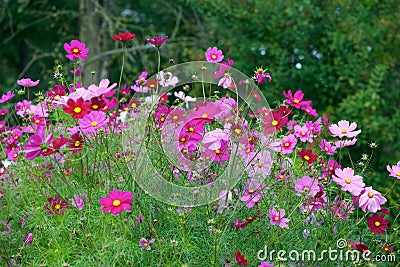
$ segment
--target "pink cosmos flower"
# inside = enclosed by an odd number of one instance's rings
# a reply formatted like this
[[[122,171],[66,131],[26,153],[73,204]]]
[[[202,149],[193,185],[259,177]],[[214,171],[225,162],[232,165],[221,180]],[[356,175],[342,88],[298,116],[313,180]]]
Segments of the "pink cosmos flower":
[[[78,209],[78,210],[82,210],[84,205],[84,200],[86,199],[86,195],[84,194],[81,195],[75,194],[73,199],[71,201],[72,206]]]
[[[281,146],[281,150],[283,154],[288,154],[292,153],[293,150],[297,143],[297,140],[295,136],[296,135],[290,134],[288,136],[284,136],[282,139]]]
[[[217,48],[218,47],[212,47],[214,48],[209,47],[206,52],[205,55],[207,61],[209,62],[213,62],[217,63],[222,61],[224,57],[222,51]]]
[[[115,215],[116,214],[123,212],[125,210],[130,211],[133,195],[131,192],[124,192],[120,190],[115,190],[113,189],[107,196],[107,198],[101,198],[99,199],[99,203],[103,206],[102,211],[106,212],[110,211],[110,213]]]
[[[41,80],[33,81],[29,78],[24,78],[19,80],[18,79],[17,84],[24,87],[34,87],[38,85],[40,81]]]
[[[0,110],[0,116],[3,116],[7,114],[8,112],[8,110]]]
[[[93,84],[88,87],[89,93],[89,98],[97,97],[101,97],[103,95],[106,97],[110,97],[114,95],[115,92],[114,89],[117,85],[117,83],[112,83],[114,84],[110,85],[110,81],[107,79],[102,79],[99,84],[99,86],[97,86]]]
[[[358,196],[364,188],[365,187],[365,183],[363,182],[362,177],[358,175],[354,175],[354,170],[348,167],[347,167],[343,169],[343,170],[339,168],[335,170],[335,175],[332,176],[333,180],[338,184],[342,186],[342,190],[347,191],[348,191],[354,196]]]
[[[168,39],[168,36],[166,36],[162,38],[159,36],[154,37],[156,38],[150,39],[146,39],[146,41],[152,44],[158,48],[159,47]]]
[[[87,57],[89,50],[90,49],[86,48],[84,43],[79,41],[80,40],[72,40],[69,44],[67,43],[64,44],[64,48],[68,54],[68,55],[65,56],[72,61],[76,58],[83,60],[85,60]]]
[[[34,236],[32,233],[28,233],[24,238],[25,245],[26,244],[32,244]]]
[[[105,113],[100,111],[92,111],[92,112],[86,115],[81,119],[80,119],[78,123],[81,128],[83,133],[85,133],[96,132],[98,128],[105,126],[108,122],[108,120]]]
[[[246,205],[247,208],[251,208],[260,201],[261,198],[263,197],[262,186],[256,179],[251,178],[251,179],[246,182],[247,183],[247,187],[245,188],[244,195],[239,199],[248,203]]]
[[[311,101],[303,101],[304,93],[300,90],[296,91],[293,96],[291,90],[288,90],[288,92],[283,91],[284,96],[287,98],[284,102],[298,109],[309,106],[311,103]]]
[[[335,143],[335,147],[337,148],[341,148],[351,146],[356,144],[357,140],[358,139],[354,138],[350,140],[343,139],[345,140],[340,140]]]
[[[3,94],[0,100],[0,103],[4,103],[12,99],[15,95],[12,91],[9,91],[5,94]]]
[[[313,108],[309,105],[304,105],[306,106],[302,106],[301,109],[303,110],[308,114],[312,116],[316,116],[314,117],[318,116],[318,114],[316,110],[316,109]]]
[[[391,165],[393,166],[387,165],[386,168],[389,173],[389,175],[398,179],[400,179],[400,161],[396,164],[398,165]]]
[[[186,109],[189,109],[189,102],[196,102],[196,98],[194,98],[190,96],[186,96],[184,92],[180,91],[178,92],[174,92],[174,96],[178,98],[183,101],[186,105]]]
[[[385,202],[386,204],[387,199],[381,195],[378,191],[372,189],[372,187],[366,187],[361,194],[359,198],[359,206],[364,212],[367,210],[373,213],[381,209],[381,204],[382,206]]]
[[[333,155],[336,151],[336,146],[332,146],[327,140],[323,139],[322,141],[321,139],[320,145],[319,145],[321,149],[321,151],[323,151],[328,155]]]
[[[348,121],[344,120],[342,120],[337,123],[339,124],[333,124],[329,127],[329,131],[330,131],[333,137],[337,137],[341,138],[343,137],[352,138],[356,136],[360,133],[361,133],[361,130],[355,131],[353,131],[357,128],[357,124],[354,122],[351,123],[351,125]]]
[[[282,228],[289,228],[287,222],[291,221],[289,220],[291,219],[283,218],[285,215],[285,210],[283,210],[283,209],[278,212],[274,209],[270,209],[268,214],[267,215],[270,219],[270,223],[273,225],[277,224]]]
[[[26,153],[26,159],[31,160],[41,155],[44,150],[49,146],[50,146],[53,136],[53,134],[51,134],[46,137],[46,131],[44,127],[37,127],[35,135],[30,136],[30,141],[25,145],[24,149]]]
[[[246,170],[250,178],[251,177],[258,177],[263,178],[267,175],[269,175],[271,171],[272,161],[271,153],[267,150],[261,150],[260,152],[255,155],[255,157],[253,157],[251,162],[247,165]]]
[[[260,265],[257,266],[260,267],[273,267],[276,266],[268,261],[266,263],[265,261],[261,261]]]
[[[202,141],[205,146],[212,150],[220,149],[222,145],[222,141],[228,141],[229,139],[229,134],[225,131],[221,129],[217,128],[216,130],[209,132],[205,134]]]
[[[142,249],[151,250],[150,244],[152,244],[155,240],[155,238],[152,238],[149,242],[147,239],[143,238],[141,238],[139,242],[139,244]]]
[[[159,81],[159,84],[164,87],[173,86],[175,86],[179,81],[178,77],[173,75],[171,72],[166,72],[160,71],[158,75],[157,73],[157,77]]]
[[[305,177],[300,178],[295,181],[295,185],[296,195],[299,196],[304,196],[302,195],[309,196],[313,196],[320,191],[320,188],[319,188],[317,179],[313,179],[308,176],[303,176]]]
[[[308,142],[312,143],[313,141],[313,137],[309,129],[306,125],[302,126],[296,125],[294,127],[294,134],[299,138],[301,142]]]
[[[215,79],[219,78],[225,75],[226,72],[233,66],[234,62],[232,59],[228,59],[228,61],[226,62],[222,62],[219,67],[219,70],[214,73],[213,73],[212,77]]]

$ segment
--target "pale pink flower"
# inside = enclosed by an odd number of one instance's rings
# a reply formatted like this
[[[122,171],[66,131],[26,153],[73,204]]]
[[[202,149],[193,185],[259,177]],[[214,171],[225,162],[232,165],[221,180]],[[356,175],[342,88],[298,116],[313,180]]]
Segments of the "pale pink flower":
[[[12,99],[15,95],[12,91],[8,91],[5,95],[4,93],[0,99],[0,103],[4,103]]]
[[[347,121],[346,120],[342,120],[337,123],[339,124],[333,124],[329,127],[329,131],[330,131],[333,137],[337,137],[341,138],[343,137],[352,138],[356,136],[360,133],[361,133],[361,130],[355,131],[354,131],[357,127],[357,123],[353,122],[351,124]]]
[[[321,149],[321,151],[323,151],[328,155],[333,155],[336,151],[336,146],[331,145],[331,143],[324,139],[322,141],[321,139],[320,145],[319,145]]]
[[[313,137],[311,132],[307,126],[306,125],[302,126],[296,125],[294,127],[294,134],[299,138],[301,142],[308,142],[312,143],[313,141]]]
[[[274,224],[278,224],[281,228],[289,228],[287,222],[291,221],[289,220],[291,219],[283,218],[285,215],[285,210],[283,209],[278,212],[274,209],[270,209],[268,214],[267,215],[270,219],[270,223],[274,225]]]
[[[34,87],[38,85],[40,81],[41,80],[33,81],[29,78],[23,78],[19,80],[18,79],[17,84],[24,87]]]
[[[365,183],[363,182],[362,177],[358,175],[354,175],[354,170],[348,167],[347,167],[343,169],[343,170],[339,168],[335,170],[335,175],[332,175],[333,181],[342,186],[342,190],[347,191],[348,191],[354,196],[358,196],[364,188],[365,187]]]
[[[114,83],[110,86],[109,87],[110,81],[107,79],[102,79],[99,84],[99,86],[97,86],[93,84],[88,87],[90,98],[97,97],[104,95],[107,97],[111,97],[115,92],[113,89],[117,86],[117,83]]]
[[[367,210],[373,213],[381,209],[381,204],[382,206],[385,202],[386,204],[387,199],[381,195],[378,191],[372,189],[372,187],[366,187],[362,194],[360,195],[359,200],[359,206],[364,212]]]
[[[400,161],[396,164],[398,165],[391,165],[393,166],[388,165],[386,166],[387,170],[389,173],[389,175],[398,179],[400,179]]]
[[[209,132],[206,133],[203,138],[202,142],[206,148],[207,147],[208,149],[215,150],[220,149],[223,141],[228,141],[229,139],[229,134],[225,131],[221,129],[217,128],[216,130]]]
[[[141,238],[139,242],[139,244],[142,249],[151,250],[150,244],[152,244],[155,240],[155,238],[152,238],[149,242],[147,239],[143,238]]]
[[[98,111],[93,111],[81,118],[78,123],[81,128],[83,133],[85,133],[96,132],[98,128],[107,125],[108,121],[104,112]]]
[[[320,191],[320,189],[318,185],[318,181],[317,179],[313,179],[308,176],[303,176],[305,177],[300,178],[295,181],[295,185],[296,195],[301,196],[303,195],[308,196],[313,196]]]
[[[335,143],[335,147],[337,148],[341,148],[356,145],[354,144],[358,141],[356,140],[358,139],[354,138],[350,140],[343,139],[345,140],[340,140]]]

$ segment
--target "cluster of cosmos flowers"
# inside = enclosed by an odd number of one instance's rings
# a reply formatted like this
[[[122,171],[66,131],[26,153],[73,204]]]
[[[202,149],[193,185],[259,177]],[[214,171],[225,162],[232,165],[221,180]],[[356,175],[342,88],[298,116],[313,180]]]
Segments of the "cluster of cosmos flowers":
[[[62,84],[55,85],[45,93],[45,98],[35,104],[28,99],[18,102],[13,111],[25,123],[21,125],[9,127],[4,120],[0,122],[0,132],[7,159],[15,164],[24,160],[34,161],[38,157],[54,156],[59,164],[83,151],[88,140],[94,140],[103,135],[119,135],[127,127],[121,115],[128,112],[140,116],[140,109],[156,99],[157,103],[152,115],[153,127],[167,142],[174,143],[172,153],[182,155],[181,165],[172,167],[176,180],[186,176],[189,182],[202,182],[206,184],[212,182],[215,176],[210,175],[210,168],[206,168],[203,173],[189,172],[185,176],[181,174],[190,162],[199,161],[222,168],[234,156],[240,157],[246,165],[243,182],[230,192],[221,192],[222,197],[214,211],[225,215],[234,205],[234,197],[254,213],[253,217],[237,218],[231,227],[238,231],[256,220],[268,220],[272,227],[289,228],[292,221],[286,210],[276,206],[266,207],[260,204],[270,193],[273,184],[280,184],[291,187],[301,201],[300,210],[308,224],[318,224],[317,215],[322,210],[332,214],[336,220],[346,220],[357,208],[370,214],[366,219],[366,224],[373,233],[384,234],[389,222],[385,217],[389,212],[383,205],[388,201],[380,192],[365,184],[361,175],[356,174],[354,169],[340,165],[335,156],[347,147],[355,145],[357,141],[356,137],[361,133],[356,123],[343,120],[331,124],[327,117],[319,117],[310,100],[306,100],[302,91],[283,90],[284,102],[275,109],[264,107],[256,111],[261,127],[254,127],[247,117],[241,116],[239,104],[234,98],[226,96],[213,101],[196,99],[180,91],[170,94],[164,93],[147,98],[131,97],[135,93],[150,93],[158,87],[174,87],[180,78],[168,72],[159,72],[157,79],[148,79],[148,73],[143,71],[133,85],[120,87],[106,79],[86,87],[78,83],[69,88]],[[97,199],[102,211],[113,215],[132,211],[133,192],[112,189],[107,196]],[[87,201],[85,194],[77,194],[71,197],[57,195],[48,197],[44,207],[47,213],[53,215],[62,215],[72,207],[82,211]],[[234,82],[228,71],[234,63],[230,58],[225,63],[223,52],[216,47],[210,47],[204,54],[208,62],[221,63],[220,69],[212,75],[223,89],[234,88]],[[77,39],[63,45],[69,60],[86,60],[89,50]],[[271,80],[271,75],[262,68],[257,68],[253,78],[259,85]],[[32,90],[41,82],[26,78],[16,81],[25,90]],[[134,39],[136,34],[126,32],[112,36],[113,40],[124,42]],[[57,112],[65,113],[70,123],[55,124],[51,116]],[[400,179],[400,161],[395,165],[386,167],[390,176]],[[293,171],[293,160],[296,156],[300,159],[304,172],[300,177]],[[151,250],[151,245],[157,240],[141,238],[138,245],[145,250]],[[158,49],[169,37],[158,37],[146,40]],[[239,266],[249,265],[244,255],[237,251],[234,259]],[[13,99],[14,93],[10,91],[1,96],[0,103],[5,103]],[[354,241],[354,249],[365,250],[366,244]],[[28,233],[24,240],[26,244],[32,243],[33,233]],[[271,262],[261,262],[259,267],[274,266]],[[296,120],[295,112],[309,119]],[[10,166],[1,168],[1,176],[5,175]],[[279,155],[280,161],[273,161],[273,154]],[[390,245],[384,244],[385,251],[391,251]],[[273,142],[264,136],[275,135]],[[9,110],[1,110],[0,115],[5,116]],[[131,100],[122,102],[118,95]],[[335,196],[330,192],[337,188]],[[260,97],[254,94],[255,102]],[[194,107],[190,108],[190,102],[194,102]],[[137,218],[141,223],[145,218]],[[181,105],[172,105],[178,101]]]

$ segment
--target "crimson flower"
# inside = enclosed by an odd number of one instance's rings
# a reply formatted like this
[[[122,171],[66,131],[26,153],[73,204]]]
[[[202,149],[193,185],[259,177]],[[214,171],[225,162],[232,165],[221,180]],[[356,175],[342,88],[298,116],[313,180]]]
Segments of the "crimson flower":
[[[241,254],[240,251],[237,251],[235,255],[236,261],[237,262],[239,266],[246,266],[248,265],[248,261],[245,259],[244,254]]]
[[[69,207],[68,202],[67,202],[62,199],[57,195],[53,198],[51,197],[47,198],[47,202],[48,202],[44,207],[49,214],[64,214],[68,207]]]
[[[271,110],[272,111],[263,113],[268,115],[263,116],[263,124],[264,132],[267,133],[272,133],[281,129],[283,125],[287,123],[288,122],[288,118],[283,112],[279,111]]]
[[[77,153],[82,151],[82,146],[84,142],[83,137],[78,133],[76,133],[71,136],[71,140],[69,142],[68,148],[72,148],[73,150],[72,154],[75,155]]]
[[[378,214],[376,213],[366,219],[367,221],[368,227],[369,227],[371,232],[379,234],[384,234],[385,229],[388,227],[389,220],[385,219],[383,214]]]
[[[315,154],[313,154],[311,150],[306,150],[303,148],[298,154],[301,158],[301,159],[309,164],[311,164],[317,161],[317,158]]]
[[[146,39],[146,41],[152,44],[158,48],[159,47],[168,39],[168,36],[166,36],[162,38],[159,36],[154,37],[156,38],[150,39]]]
[[[124,42],[131,40],[137,37],[136,36],[136,35],[132,33],[131,33],[128,31],[127,31],[124,33],[119,32],[118,35],[112,35],[112,39],[117,41]]]
[[[74,115],[72,117],[72,118],[77,119],[77,118],[81,119],[91,111],[91,103],[89,102],[85,102],[82,97],[81,97],[76,100],[70,99],[67,102],[67,106],[63,106],[63,110],[68,114]]]

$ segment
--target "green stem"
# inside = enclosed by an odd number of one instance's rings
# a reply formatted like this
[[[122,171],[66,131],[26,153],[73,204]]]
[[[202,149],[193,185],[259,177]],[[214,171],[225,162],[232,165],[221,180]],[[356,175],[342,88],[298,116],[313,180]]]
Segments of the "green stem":
[[[117,102],[118,100],[117,108],[119,108],[119,99],[120,89],[122,78],[123,73],[124,69],[125,55],[125,43],[123,43],[123,47],[122,62],[121,70],[119,79],[117,95]]]

